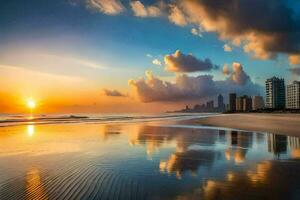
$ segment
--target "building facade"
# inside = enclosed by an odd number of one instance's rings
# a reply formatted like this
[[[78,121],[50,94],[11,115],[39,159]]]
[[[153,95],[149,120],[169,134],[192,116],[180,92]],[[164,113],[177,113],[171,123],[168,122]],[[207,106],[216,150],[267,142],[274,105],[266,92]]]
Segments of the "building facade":
[[[287,88],[286,108],[291,109],[300,109],[300,81],[295,81],[291,84],[287,85]]]
[[[224,111],[225,109],[224,99],[222,95],[220,93],[218,96],[218,110],[220,111]]]
[[[236,100],[236,111],[240,111],[239,112],[243,111],[243,106],[244,108],[243,102],[244,104],[243,97],[237,97]]]
[[[244,96],[243,101],[243,111],[245,112],[252,111],[252,98],[247,96]]]
[[[284,109],[285,107],[285,86],[284,79],[281,79],[276,77],[272,77],[272,78],[266,80],[266,108],[279,109]]]
[[[237,98],[236,99],[236,111],[243,112],[247,112],[252,110],[252,101],[251,97],[249,97],[246,95],[242,96],[241,96]]]
[[[252,109],[255,110],[263,109],[264,107],[264,100],[262,96],[253,96],[252,101]]]
[[[230,93],[229,96],[229,111],[234,112],[236,111],[236,93]]]
[[[214,109],[214,101],[208,101],[206,104],[207,109],[212,110]]]

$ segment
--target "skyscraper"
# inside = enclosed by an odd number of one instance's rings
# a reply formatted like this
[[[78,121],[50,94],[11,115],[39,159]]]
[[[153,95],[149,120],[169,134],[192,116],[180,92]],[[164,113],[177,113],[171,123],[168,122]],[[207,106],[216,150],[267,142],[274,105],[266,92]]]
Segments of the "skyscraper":
[[[266,108],[278,109],[282,109],[285,108],[285,88],[284,79],[280,79],[276,77],[272,77],[272,78],[266,80]]]
[[[244,103],[243,98],[242,96],[238,97],[236,99],[236,111],[240,111],[239,112],[243,111],[243,106],[244,108],[243,103]]]
[[[210,111],[212,111],[214,107],[214,101],[212,100],[213,101],[208,101],[206,104],[207,109]]]
[[[220,94],[219,93],[218,100],[218,110],[220,111],[224,111],[225,109],[224,99],[222,95]]]
[[[262,96],[253,96],[252,101],[252,109],[255,110],[263,109],[264,107],[264,100]]]
[[[245,95],[243,99],[243,110],[244,112],[251,111],[252,111],[252,98]]]
[[[290,109],[300,109],[300,83],[299,81],[295,81],[291,84],[287,85],[287,94],[286,103],[286,107]]]
[[[253,110],[252,109],[252,101],[251,97],[249,97],[246,95],[242,96],[241,96],[237,98],[236,99],[236,110],[241,112],[241,111],[245,112]]]
[[[236,111],[236,93],[230,93],[229,96],[229,111],[234,112]]]

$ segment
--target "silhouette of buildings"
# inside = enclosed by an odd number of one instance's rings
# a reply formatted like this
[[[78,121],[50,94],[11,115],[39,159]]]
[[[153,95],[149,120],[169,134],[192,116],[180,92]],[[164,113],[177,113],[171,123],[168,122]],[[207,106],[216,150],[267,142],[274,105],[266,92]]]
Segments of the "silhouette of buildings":
[[[205,104],[196,104],[193,108],[189,108],[187,105],[185,109],[174,111],[177,112],[222,112],[226,111],[231,112],[246,112],[257,111],[259,112],[264,111],[265,107],[267,112],[271,109],[279,110],[287,108],[288,109],[300,109],[300,81],[295,81],[291,84],[289,84],[285,89],[285,84],[284,80],[276,77],[271,78],[266,80],[266,100],[264,104],[264,97],[258,95],[253,97],[245,95],[239,96],[235,93],[230,93],[227,106],[224,102],[224,97],[220,94],[218,95],[217,100],[217,107],[214,106],[214,101],[212,100],[207,101]]]
[[[212,100],[207,101],[205,104],[196,104],[193,108],[189,108],[187,105],[185,109],[174,111],[176,112],[225,112],[223,111],[232,112],[249,112],[253,111],[262,112],[270,112],[269,108],[270,109],[278,110],[278,111],[282,110],[286,108],[291,110],[286,110],[289,112],[296,112],[290,109],[295,109],[300,110],[300,81],[295,81],[285,87],[284,79],[275,77],[270,78],[265,81],[266,87],[266,97],[265,102],[263,97],[258,95],[252,97],[245,95],[239,96],[235,93],[230,93],[228,97],[228,104],[225,104],[223,95],[219,94],[217,98],[217,107],[214,106],[214,101]]]
[[[218,104],[216,108],[214,105],[214,101],[212,100],[207,101],[206,104],[195,104],[193,108],[189,108],[189,107],[190,106],[186,105],[185,109],[179,110],[174,112],[177,112],[210,112],[224,112],[225,110],[224,98],[223,97],[220,93],[218,96]]]
[[[221,112],[225,111],[225,107],[224,100],[223,96],[220,94],[219,93],[218,100],[218,110]]]
[[[249,97],[246,95],[242,96],[241,96],[236,99],[236,111],[243,112],[247,112],[252,110],[252,101],[251,97]]]
[[[295,81],[291,84],[287,85],[287,93],[286,104],[286,108],[291,109],[300,109],[300,83],[299,81]]]
[[[256,111],[255,110],[263,109],[264,107],[264,100],[262,96],[253,96],[252,101],[252,110]]]
[[[235,112],[236,110],[236,93],[230,93],[229,96],[229,111],[231,112]]]
[[[206,103],[206,107],[209,109],[213,109],[214,107],[214,101],[209,101]]]
[[[252,98],[247,96],[244,96],[243,101],[243,110],[244,112],[251,111],[252,111]]]
[[[266,80],[266,108],[279,109],[284,109],[285,107],[285,86],[284,79],[280,79],[276,77],[272,77],[272,78]]]

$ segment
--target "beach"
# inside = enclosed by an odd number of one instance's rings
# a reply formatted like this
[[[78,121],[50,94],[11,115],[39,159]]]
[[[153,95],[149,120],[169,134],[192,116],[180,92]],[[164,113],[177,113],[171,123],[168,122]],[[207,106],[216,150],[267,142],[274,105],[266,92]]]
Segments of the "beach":
[[[193,116],[177,115],[135,116],[88,116],[84,117],[46,116],[27,122],[18,118],[14,120],[10,119],[0,127],[0,200],[13,199],[79,199],[88,200],[92,199],[131,200],[148,199],[152,200],[179,199],[221,199],[229,200],[234,199],[292,199],[292,195],[300,193],[300,189],[297,185],[300,178],[300,138],[296,137],[260,132],[233,130],[229,128],[208,127],[193,124],[194,122],[211,119],[221,119],[225,117],[238,117],[238,115],[216,115],[212,117],[208,114],[198,114]],[[250,114],[246,119],[252,119]]]
[[[288,135],[300,137],[300,114],[282,114],[248,113],[242,114],[236,113],[238,114],[224,114],[213,116],[209,116],[205,118],[197,119],[196,122],[197,124],[207,126],[213,126],[229,128],[252,131],[267,132],[271,133]]]

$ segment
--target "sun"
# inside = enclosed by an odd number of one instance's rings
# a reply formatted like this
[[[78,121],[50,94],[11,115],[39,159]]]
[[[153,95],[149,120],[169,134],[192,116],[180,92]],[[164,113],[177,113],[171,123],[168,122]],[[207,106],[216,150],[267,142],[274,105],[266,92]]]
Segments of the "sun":
[[[36,106],[36,102],[32,99],[31,99],[27,101],[27,107],[30,109],[34,109]]]

